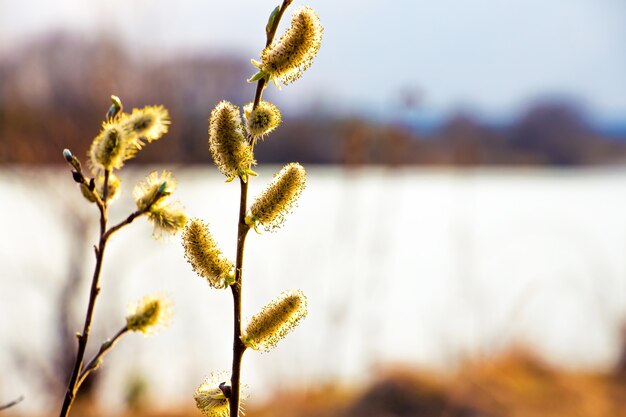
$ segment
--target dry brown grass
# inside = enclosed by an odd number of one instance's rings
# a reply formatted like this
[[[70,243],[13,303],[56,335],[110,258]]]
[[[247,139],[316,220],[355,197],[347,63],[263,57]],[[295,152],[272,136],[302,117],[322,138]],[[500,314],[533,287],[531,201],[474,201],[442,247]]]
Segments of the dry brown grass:
[[[457,373],[451,376],[440,375],[406,367],[390,367],[380,373],[373,384],[360,390],[346,390],[324,387],[315,392],[278,392],[274,399],[263,406],[247,411],[247,417],[304,417],[315,416],[338,417],[459,417],[463,416],[512,417],[626,417],[626,380],[607,375],[575,373],[555,369],[528,352],[514,351],[488,361],[481,360],[468,363]]]
[[[389,366],[378,372],[374,383],[364,387],[321,386],[313,390],[280,391],[264,404],[246,408],[246,417],[626,417],[626,375],[618,376],[576,373],[555,369],[531,354],[523,351],[512,351],[497,358],[469,362],[453,375],[444,375],[413,368],[405,365]],[[190,404],[182,408],[167,410],[145,410],[123,413],[120,417],[201,417],[200,413]],[[72,417],[109,417],[88,402],[81,402],[72,411]],[[19,407],[4,412],[4,417],[19,416]]]

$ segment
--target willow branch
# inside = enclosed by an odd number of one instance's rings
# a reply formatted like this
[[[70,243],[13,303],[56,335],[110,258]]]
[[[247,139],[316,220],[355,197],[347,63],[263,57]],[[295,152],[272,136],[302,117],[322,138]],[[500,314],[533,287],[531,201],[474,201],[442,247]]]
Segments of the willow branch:
[[[287,8],[292,2],[294,0],[284,0],[275,18],[273,26],[267,31],[266,43],[265,47],[267,47],[272,43],[274,39],[280,22]],[[258,106],[261,100],[263,91],[266,86],[266,79],[262,77],[257,83],[257,84],[253,108],[254,110]]]
[[[110,170],[105,170],[104,174],[103,191],[103,195],[102,199],[96,200],[100,213],[100,236],[98,245],[95,249],[96,263],[93,274],[87,310],[82,333],[77,334],[78,342],[78,349],[75,362],[65,395],[60,414],[60,417],[67,417],[74,400],[79,387],[86,376],[90,373],[89,366],[83,371],[83,364],[85,352],[89,337],[95,304],[100,291],[99,283],[104,255],[105,248],[109,238],[117,231],[133,222],[136,218],[148,212],[150,209],[162,196],[157,194],[145,209],[136,211],[130,214],[126,219],[107,230],[108,212],[108,204],[107,200],[108,186],[110,174]],[[97,191],[93,191],[93,195],[98,195]]]
[[[250,228],[245,222],[245,218],[247,203],[247,199],[248,183],[243,181],[240,177],[240,188],[241,190],[238,229],[237,250],[235,272],[235,283],[231,285],[234,304],[233,357],[231,379],[230,415],[237,417],[239,411],[241,366],[242,358],[246,348],[241,339],[241,310],[243,267],[243,259],[244,255],[245,239]]]
[[[100,237],[98,246],[95,251],[96,255],[96,264],[94,270],[90,291],[89,300],[82,333],[77,334],[78,342],[78,348],[74,365],[61,410],[60,417],[67,417],[67,416],[75,398],[78,387],[78,378],[82,369],[85,352],[90,332],[96,300],[100,290],[99,283],[104,253],[107,241],[106,233],[107,219],[107,204],[106,195],[108,187],[109,173],[106,169],[103,183],[104,197],[101,204],[97,204],[100,210]]]
[[[2,405],[0,405],[0,411],[5,410],[14,406],[20,403],[24,398],[25,397],[21,396],[16,399],[6,404]]]
[[[130,214],[127,218],[116,225],[110,228],[105,234],[106,240],[114,233],[133,222],[137,218],[148,212],[149,209],[152,204],[150,204],[146,209],[142,210],[138,210]]]
[[[243,355],[246,349],[245,345],[241,339],[241,307],[243,276],[243,264],[245,240],[250,228],[245,221],[247,206],[248,182],[240,178],[240,202],[238,224],[237,244],[235,274],[235,283],[231,285],[231,290],[233,295],[234,307],[233,356],[231,379],[231,394],[229,399],[230,413],[230,417],[239,417],[240,390],[241,374],[241,364]],[[266,47],[272,43],[279,25],[281,19],[286,9],[292,2],[292,0],[284,0],[274,20],[273,25],[267,32]],[[253,107],[255,110],[261,101],[263,92],[266,85],[266,79],[260,79],[257,83]],[[253,147],[253,141],[249,140]]]
[[[125,334],[128,330],[127,326],[124,326],[110,339],[104,342],[101,346],[99,350],[84,368],[81,373],[78,379],[77,388],[79,388],[90,373],[98,369],[104,356],[117,342],[121,336]]]

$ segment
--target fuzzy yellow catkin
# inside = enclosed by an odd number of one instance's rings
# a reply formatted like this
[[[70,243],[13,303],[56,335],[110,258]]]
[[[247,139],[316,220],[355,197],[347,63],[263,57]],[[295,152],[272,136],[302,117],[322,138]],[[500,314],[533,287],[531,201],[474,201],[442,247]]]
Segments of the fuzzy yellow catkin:
[[[120,122],[127,131],[133,133],[139,138],[145,138],[149,143],[158,139],[167,133],[170,122],[168,111],[161,105],[158,106],[147,106],[141,109],[133,109],[132,114],[123,114],[120,120]],[[143,146],[139,142],[137,146]]]
[[[184,207],[178,202],[169,202],[171,203],[154,206],[148,211],[148,220],[153,224],[154,228],[153,235],[157,240],[167,236],[176,234],[184,228],[188,219],[184,211]]]
[[[259,102],[259,104],[254,110],[252,102],[244,106],[244,112],[246,123],[246,129],[248,134],[255,140],[260,138],[262,139],[277,128],[281,122],[281,114],[278,108],[273,104],[264,100]]]
[[[89,151],[89,159],[91,167],[96,171],[119,169],[123,166],[125,160],[132,158],[137,151],[134,134],[126,130],[122,124],[116,121],[103,122],[101,131],[93,141]]]
[[[230,412],[229,407],[229,402],[220,387],[221,382],[228,383],[230,380],[230,373],[223,371],[213,372],[208,376],[204,380],[194,393],[194,398],[198,409],[207,417],[228,417]]]
[[[128,314],[126,317],[126,324],[129,331],[136,331],[145,334],[151,334],[155,332],[160,328],[167,326],[171,318],[171,303],[161,295],[145,296],[143,299],[133,304],[129,308]]]
[[[211,113],[209,121],[209,148],[214,161],[217,166],[223,174],[227,176],[229,180],[239,177],[246,181],[248,175],[255,175],[251,170],[251,166],[255,164],[252,148],[246,138],[239,107],[227,101],[221,101]]]
[[[144,181],[135,186],[133,194],[138,211],[147,211],[148,219],[154,226],[153,236],[158,239],[166,235],[171,235],[175,234],[183,228],[187,222],[187,217],[184,211],[184,207],[178,202],[171,202],[170,197],[176,187],[176,182],[169,171],[164,170],[160,173],[156,171],[149,174]]]
[[[269,351],[276,346],[278,342],[297,326],[307,313],[307,301],[303,292],[299,290],[283,292],[280,296],[267,305],[258,313],[251,318],[244,331],[241,337],[242,342],[248,347],[257,350]]]
[[[150,205],[157,205],[164,199],[173,193],[176,187],[176,183],[170,171],[163,170],[162,172],[155,171],[150,173],[145,179],[145,180],[136,185],[133,191],[133,195],[138,210],[145,210]]]
[[[309,7],[300,7],[294,13],[289,29],[283,34],[279,40],[274,42],[264,49],[261,54],[261,63],[255,63],[260,69],[269,75],[270,79],[277,80],[285,84],[291,83],[301,77],[303,72],[310,67],[314,58],[318,52],[322,41],[323,28],[315,11]]]
[[[211,287],[219,289],[227,287],[234,282],[234,277],[232,273],[235,265],[229,260],[223,256],[211,234],[207,225],[199,219],[191,219],[186,227],[182,237],[186,257],[195,272],[200,276],[206,279]]]
[[[251,226],[256,226],[257,223],[263,225],[266,230],[270,231],[281,226],[285,219],[286,214],[290,212],[305,186],[306,178],[306,173],[304,168],[298,163],[290,163],[281,169],[274,177],[273,181],[255,201],[251,207],[246,218],[246,223]]]
[[[103,123],[101,132],[93,141],[89,151],[89,159],[92,168],[96,171],[120,169],[126,160],[131,159],[144,145],[143,140],[150,142],[159,138],[167,132],[170,121],[168,111],[162,106],[147,106],[141,109],[133,109],[132,114],[120,113]]]

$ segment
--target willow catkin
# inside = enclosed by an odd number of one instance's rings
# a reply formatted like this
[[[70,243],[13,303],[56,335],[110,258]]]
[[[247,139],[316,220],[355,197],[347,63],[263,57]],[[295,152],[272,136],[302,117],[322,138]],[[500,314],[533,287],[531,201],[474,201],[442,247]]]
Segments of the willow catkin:
[[[251,102],[244,106],[244,111],[247,133],[255,140],[260,138],[262,139],[277,128],[281,122],[281,114],[278,108],[273,104],[267,101],[262,100],[257,107],[253,109],[253,103]]]
[[[274,177],[273,181],[255,201],[251,207],[246,218],[246,224],[256,227],[257,224],[261,224],[266,230],[270,231],[281,226],[284,222],[286,214],[291,211],[302,191],[305,187],[306,177],[306,173],[303,167],[297,163],[290,163],[281,169]]]
[[[211,113],[209,121],[209,148],[214,161],[221,172],[231,180],[236,177],[240,177],[246,181],[248,175],[252,175],[251,166],[255,163],[252,148],[246,139],[239,107],[227,101],[221,101]]]
[[[272,79],[287,84],[291,83],[301,77],[303,72],[310,67],[321,45],[323,30],[318,16],[311,7],[300,7],[294,13],[290,26],[280,39],[267,46],[261,53],[261,62],[255,64]]]
[[[191,219],[186,227],[182,237],[186,257],[195,272],[200,276],[206,279],[211,287],[220,289],[225,288],[234,282],[234,277],[232,273],[235,265],[229,260],[223,256],[216,243],[210,233],[207,225],[199,219]]]
[[[168,325],[171,318],[171,302],[161,295],[145,296],[143,299],[133,304],[129,308],[128,314],[126,317],[126,325],[129,331],[134,331],[146,334],[151,334]]]
[[[280,296],[262,308],[262,310],[250,319],[241,338],[242,341],[246,346],[256,350],[261,350],[268,351],[275,347],[279,341],[295,328],[298,324],[307,314],[307,303],[306,298],[303,292],[299,290],[283,292]]]

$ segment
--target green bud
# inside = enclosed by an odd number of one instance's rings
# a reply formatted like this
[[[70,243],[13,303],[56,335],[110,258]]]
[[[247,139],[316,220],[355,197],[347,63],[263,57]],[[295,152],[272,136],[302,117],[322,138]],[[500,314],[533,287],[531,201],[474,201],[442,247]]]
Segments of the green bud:
[[[121,101],[118,96],[112,95],[111,97],[111,101],[112,103],[107,113],[106,118],[109,122],[116,118],[119,113],[123,110],[123,106]]]
[[[268,20],[268,22],[266,26],[266,33],[269,34],[274,26],[276,18],[278,15],[280,11],[280,5],[279,5],[272,11]]]

